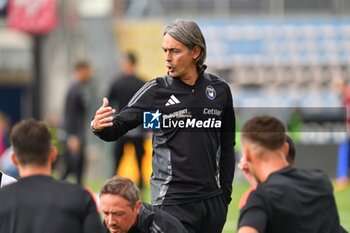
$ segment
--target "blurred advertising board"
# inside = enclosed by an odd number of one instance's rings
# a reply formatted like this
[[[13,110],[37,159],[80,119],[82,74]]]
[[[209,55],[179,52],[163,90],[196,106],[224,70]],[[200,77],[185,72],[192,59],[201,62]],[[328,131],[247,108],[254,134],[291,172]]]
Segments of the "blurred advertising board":
[[[57,20],[56,1],[54,0],[9,0],[8,7],[8,24],[9,28],[15,29],[35,35],[41,34],[45,34],[53,30],[56,25]]]

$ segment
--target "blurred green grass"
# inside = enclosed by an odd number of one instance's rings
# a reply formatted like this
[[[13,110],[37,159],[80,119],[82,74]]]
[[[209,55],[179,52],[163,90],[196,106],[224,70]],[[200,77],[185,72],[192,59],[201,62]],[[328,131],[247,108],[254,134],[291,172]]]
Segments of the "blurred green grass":
[[[229,209],[229,211],[226,223],[224,227],[223,233],[235,233],[236,231],[238,218],[239,214],[238,205],[240,199],[243,194],[249,187],[249,185],[246,181],[237,179],[238,180],[234,180],[233,189],[232,200]],[[339,214],[341,224],[346,230],[350,231],[350,186],[349,188],[339,191],[335,192],[335,196]],[[98,193],[104,182],[105,181],[93,180],[89,180],[86,185],[95,192]],[[141,196],[144,202],[150,202],[150,189],[145,189],[141,191]]]
[[[341,224],[346,230],[350,232],[350,187],[347,187],[349,188],[339,191],[335,192],[335,195]]]

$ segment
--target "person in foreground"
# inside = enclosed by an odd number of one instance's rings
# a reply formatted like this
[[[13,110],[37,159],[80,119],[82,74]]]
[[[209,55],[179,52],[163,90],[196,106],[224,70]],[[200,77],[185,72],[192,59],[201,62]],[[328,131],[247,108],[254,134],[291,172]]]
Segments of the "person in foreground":
[[[258,183],[254,177],[250,172],[244,156],[243,156],[240,161],[238,165],[238,168],[242,171],[244,176],[251,186],[242,196],[238,206],[240,210],[245,204],[251,192],[257,188]],[[288,153],[286,159],[290,166],[294,165],[296,152],[296,148],[294,143],[291,137],[287,135],[286,140],[288,144]]]
[[[286,134],[284,126],[278,119],[267,116],[259,116],[250,120],[243,126],[242,133],[242,147],[247,166],[250,172],[259,183],[256,189],[250,195],[245,206],[241,209],[238,224],[238,233],[262,233],[266,232],[273,233],[321,233],[342,232],[339,223],[339,218],[335,201],[332,184],[326,174],[320,170],[312,170],[300,169],[289,165],[286,158],[289,149],[286,140]]]
[[[200,28],[194,21],[177,20],[164,30],[162,47],[168,72],[164,77],[154,79],[145,84],[134,96],[125,108],[114,117],[112,115],[115,111],[109,105],[108,100],[104,98],[102,106],[97,111],[91,123],[93,132],[102,139],[108,141],[116,140],[133,128],[143,123],[147,127],[158,127],[153,130],[153,147],[151,187],[152,204],[166,211],[178,219],[190,233],[221,233],[225,223],[229,204],[231,200],[232,188],[235,166],[234,148],[235,144],[235,118],[230,87],[223,79],[205,72],[206,44]]]
[[[0,189],[0,233],[38,233],[42,232],[49,233],[98,233],[102,232],[102,225],[94,202],[90,194],[80,186],[67,183],[63,181],[56,181],[50,176],[52,163],[56,158],[56,149],[51,146],[51,136],[45,124],[34,120],[25,120],[18,123],[13,127],[10,138],[13,149],[12,159],[14,163],[19,169],[20,179],[16,182]]]
[[[187,232],[181,223],[177,219],[166,212],[147,204],[141,202],[139,198],[139,192],[136,186],[130,179],[118,176],[114,176],[105,183],[100,192],[100,207],[103,215],[106,232],[115,233],[158,233],[162,232],[167,233],[187,233]]]

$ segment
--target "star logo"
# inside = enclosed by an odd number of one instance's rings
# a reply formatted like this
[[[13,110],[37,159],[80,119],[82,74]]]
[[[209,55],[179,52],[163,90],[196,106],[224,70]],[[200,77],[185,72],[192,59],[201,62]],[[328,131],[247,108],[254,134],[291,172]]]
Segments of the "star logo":
[[[159,108],[158,110],[154,112],[155,111],[149,112],[144,112],[143,119],[143,128],[146,129],[159,129],[160,127],[161,117],[162,113],[159,112]]]
[[[151,113],[152,117],[153,116],[151,120],[151,122],[152,122],[157,119],[158,120],[160,119],[158,119],[161,115],[160,111],[159,113],[159,108],[155,113]]]

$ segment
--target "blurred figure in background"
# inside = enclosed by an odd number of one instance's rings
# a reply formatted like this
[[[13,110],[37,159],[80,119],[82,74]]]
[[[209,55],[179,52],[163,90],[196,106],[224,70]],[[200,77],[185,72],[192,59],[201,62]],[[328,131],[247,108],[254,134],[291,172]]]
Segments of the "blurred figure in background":
[[[122,110],[127,105],[129,101],[140,88],[145,84],[136,73],[137,58],[134,53],[129,52],[124,55],[122,62],[122,69],[121,73],[112,83],[108,94],[108,98],[111,105],[118,111]],[[141,190],[143,188],[142,167],[142,158],[145,152],[144,147],[144,135],[142,131],[142,125],[130,131],[125,135],[117,140],[115,146],[113,153],[115,161],[114,168],[113,172],[117,172],[121,159],[124,153],[125,144],[129,143],[133,144],[135,149],[139,172],[139,181],[138,186]]]
[[[137,188],[130,179],[119,176],[114,176],[105,183],[100,192],[100,202],[101,210],[103,215],[106,232],[113,233],[139,232],[146,233],[154,233],[158,232],[171,233],[187,233],[184,227],[177,219],[166,212],[158,208],[142,202],[139,198],[139,192]]]
[[[336,183],[336,189],[343,189],[349,185],[350,167],[350,85],[345,82],[342,78],[338,77],[333,81],[333,85],[338,93],[339,93],[342,100],[342,103],[345,108],[346,114],[346,136],[347,134],[346,142],[340,144],[339,146],[338,163]]]
[[[64,121],[63,128],[66,134],[66,146],[64,155],[65,167],[61,177],[61,179],[66,179],[70,173],[74,174],[76,178],[76,182],[79,184],[83,184],[83,175],[85,160],[85,131],[88,126],[86,122],[87,104],[88,96],[89,94],[87,85],[91,78],[91,67],[87,61],[78,61],[75,65],[74,70],[75,82],[70,87],[66,96],[64,112]]]
[[[102,225],[94,202],[89,192],[85,190],[80,186],[56,180],[51,177],[52,164],[56,159],[57,153],[56,149],[52,145],[51,136],[46,124],[33,120],[24,120],[14,126],[11,133],[11,141],[13,148],[12,159],[15,165],[18,166],[21,179],[19,181],[4,187],[0,190],[0,198],[1,202],[0,209],[0,232],[13,233],[63,232],[68,233],[102,233]]]
[[[13,163],[11,159],[11,155],[13,151],[12,145],[5,150],[0,158],[0,170],[10,176],[17,178],[19,177],[18,169]]]
[[[11,119],[4,113],[0,112],[0,170],[4,173],[5,173],[9,176],[17,178],[18,176],[18,170],[16,166],[12,163],[11,158],[12,148],[10,144],[9,134],[11,126]]]
[[[9,137],[10,121],[9,117],[5,114],[1,112],[0,113],[0,157],[7,149],[10,145],[9,141]]]

